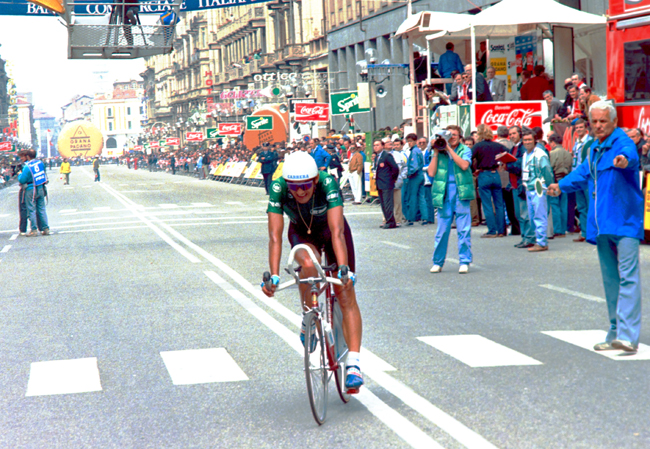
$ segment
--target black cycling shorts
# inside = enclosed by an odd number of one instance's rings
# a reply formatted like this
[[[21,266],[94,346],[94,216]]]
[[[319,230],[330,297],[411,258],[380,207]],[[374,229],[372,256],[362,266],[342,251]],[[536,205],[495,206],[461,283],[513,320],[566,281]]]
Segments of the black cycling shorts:
[[[291,222],[288,229],[288,239],[292,248],[297,245],[307,243],[314,245],[319,251],[324,246],[328,265],[337,262],[336,256],[333,248],[331,234],[329,227],[319,230],[313,230],[313,234],[299,233]],[[348,258],[348,266],[352,272],[356,272],[354,246],[350,227],[344,218],[344,226],[345,240]]]

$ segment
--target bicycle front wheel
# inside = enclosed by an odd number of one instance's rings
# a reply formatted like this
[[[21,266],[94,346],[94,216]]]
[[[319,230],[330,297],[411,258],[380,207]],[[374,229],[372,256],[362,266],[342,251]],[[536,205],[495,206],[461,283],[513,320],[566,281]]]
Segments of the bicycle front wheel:
[[[334,299],[333,304],[332,325],[335,342],[335,355],[338,360],[338,368],[334,373],[336,386],[339,396],[343,403],[348,403],[351,397],[347,392],[345,385],[346,364],[348,348],[344,336],[342,328],[342,314],[339,303]]]
[[[327,407],[328,385],[329,378],[324,337],[320,321],[315,311],[310,311],[305,314],[303,320],[303,326],[305,330],[304,359],[306,380],[308,395],[313,415],[316,421],[320,426],[325,420]]]

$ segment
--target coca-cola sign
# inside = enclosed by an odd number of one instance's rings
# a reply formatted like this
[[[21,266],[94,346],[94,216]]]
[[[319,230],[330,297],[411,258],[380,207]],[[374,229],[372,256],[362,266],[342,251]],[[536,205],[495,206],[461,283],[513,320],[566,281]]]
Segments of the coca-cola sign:
[[[499,126],[505,126],[510,127],[515,126],[532,128],[535,127],[542,127],[543,120],[547,115],[547,107],[546,102],[540,101],[533,101],[531,102],[502,102],[476,103],[476,127],[480,124],[486,124],[495,132]]]
[[[180,138],[176,137],[170,137],[166,138],[166,145],[171,146],[176,146],[180,145]]]
[[[650,106],[618,105],[620,106],[617,106],[618,126],[628,128],[640,128],[646,135],[650,134]]]
[[[218,131],[219,135],[225,136],[229,135],[233,136],[237,136],[241,134],[242,130],[242,123],[218,123]]]
[[[295,121],[302,121],[328,122],[330,118],[329,103],[295,103]]]
[[[203,132],[186,132],[186,141],[191,142],[201,142],[205,139],[204,138]]]

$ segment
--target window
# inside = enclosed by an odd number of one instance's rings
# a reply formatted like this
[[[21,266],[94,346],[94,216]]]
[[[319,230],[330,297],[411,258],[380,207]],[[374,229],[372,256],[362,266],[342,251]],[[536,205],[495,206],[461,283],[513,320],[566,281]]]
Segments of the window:
[[[139,111],[140,114],[144,114],[144,110],[143,106],[140,106]]]
[[[113,116],[113,112],[111,107],[107,108],[107,117],[109,117],[109,118]]]
[[[110,122],[108,124],[108,130],[111,131],[113,130],[113,124],[114,123]]]
[[[131,115],[131,108],[129,107],[127,107],[127,115]]]
[[[130,121],[128,121],[127,124],[129,130],[132,129],[132,122]]]
[[[650,40],[631,42],[624,44],[625,72],[625,101],[637,101],[650,100]]]

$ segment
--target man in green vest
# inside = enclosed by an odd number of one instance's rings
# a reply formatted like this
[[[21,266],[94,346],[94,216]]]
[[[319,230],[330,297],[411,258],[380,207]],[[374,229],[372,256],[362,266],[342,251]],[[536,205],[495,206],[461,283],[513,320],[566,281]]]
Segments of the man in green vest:
[[[439,210],[439,222],[435,238],[435,246],[433,256],[433,265],[429,272],[434,273],[440,273],[446,257],[449,237],[455,215],[457,229],[460,265],[459,273],[463,274],[468,272],[469,265],[472,261],[471,244],[471,220],[470,201],[475,199],[475,191],[474,182],[471,170],[471,150],[461,143],[462,133],[461,128],[455,125],[451,125],[447,127],[446,145],[436,145],[442,142],[436,135],[431,143],[433,154],[427,170],[428,174],[433,180],[431,187],[433,206]]]

